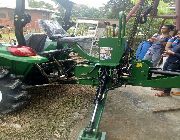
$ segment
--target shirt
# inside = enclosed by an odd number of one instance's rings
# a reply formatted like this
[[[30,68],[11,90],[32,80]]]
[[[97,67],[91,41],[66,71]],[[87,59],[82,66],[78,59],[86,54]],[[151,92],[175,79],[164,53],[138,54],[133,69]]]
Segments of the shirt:
[[[169,39],[169,37],[162,37],[161,39],[161,35],[157,34],[158,35],[153,35],[153,38],[156,38],[156,41],[153,42],[151,49],[153,50],[160,49],[164,49],[163,43],[166,43]]]
[[[174,36],[176,37],[173,37],[167,41],[171,43],[172,43],[171,48],[172,51],[174,51],[174,48],[175,50],[178,45],[179,43],[180,45],[180,37],[178,36]]]
[[[173,63],[174,62],[180,63],[180,44],[176,46],[176,49],[175,47],[173,53],[174,51],[174,55],[170,55],[167,59],[167,62]]]

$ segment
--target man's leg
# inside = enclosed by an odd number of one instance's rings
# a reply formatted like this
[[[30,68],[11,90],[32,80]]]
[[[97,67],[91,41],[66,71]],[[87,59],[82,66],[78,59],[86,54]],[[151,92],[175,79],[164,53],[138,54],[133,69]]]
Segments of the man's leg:
[[[161,50],[157,50],[157,51],[153,53],[152,58],[153,67],[156,67],[158,64],[161,58],[162,52]]]
[[[155,94],[155,96],[162,97],[166,96],[170,96],[171,88],[163,88],[159,90],[161,91],[160,92]],[[166,71],[167,71],[169,67],[171,64],[170,62],[166,61],[163,67],[163,70]]]
[[[152,52],[149,50],[148,50],[143,59],[144,60],[148,60],[152,62]]]

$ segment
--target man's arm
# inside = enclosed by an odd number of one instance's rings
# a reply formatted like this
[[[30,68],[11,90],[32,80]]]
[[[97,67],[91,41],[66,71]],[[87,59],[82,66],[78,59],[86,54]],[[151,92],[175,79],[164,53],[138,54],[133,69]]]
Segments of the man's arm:
[[[178,46],[177,47],[177,48],[175,52],[174,52],[170,50],[165,51],[166,54],[176,56],[179,60],[180,58],[180,45]]]
[[[175,37],[171,37],[173,38],[170,38],[166,44],[165,49],[166,51],[171,50],[172,45],[173,41],[174,43]]]
[[[167,51],[171,49],[172,42],[167,42],[165,48],[166,52]]]
[[[147,40],[149,41],[153,43],[153,42],[157,41],[157,37],[160,35],[156,33],[157,34],[155,34],[150,38]]]

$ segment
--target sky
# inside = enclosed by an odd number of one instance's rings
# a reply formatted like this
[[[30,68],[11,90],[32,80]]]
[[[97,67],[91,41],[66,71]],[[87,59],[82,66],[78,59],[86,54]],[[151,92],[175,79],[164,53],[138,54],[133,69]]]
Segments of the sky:
[[[103,6],[103,4],[106,4],[108,0],[70,0],[73,1],[75,3],[79,4],[83,4],[88,6],[91,7],[96,7],[97,8]],[[15,1],[17,0],[0,0],[0,6],[3,6],[1,5],[8,7],[15,7]],[[51,3],[51,0],[42,0],[42,1],[46,2]],[[39,1],[40,1],[40,0],[36,0]]]
[[[79,4],[83,4],[91,7],[100,7],[104,5],[102,4],[106,4],[109,0],[70,0],[72,1]]]
[[[110,0],[69,0],[71,1],[78,4],[82,4],[86,5],[90,7],[96,7],[97,8],[103,6],[103,4],[105,4]],[[46,2],[51,2],[51,0],[43,0]],[[41,0],[37,0],[39,1]]]

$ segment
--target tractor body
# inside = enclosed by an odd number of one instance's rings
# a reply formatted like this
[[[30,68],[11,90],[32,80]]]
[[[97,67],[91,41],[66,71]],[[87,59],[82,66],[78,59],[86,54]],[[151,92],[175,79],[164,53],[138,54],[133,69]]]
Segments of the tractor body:
[[[163,71],[156,68],[153,68],[151,63],[147,61],[138,61],[133,58],[131,48],[127,45],[127,41],[125,32],[126,26],[126,17],[124,13],[120,11],[119,18],[119,27],[118,36],[115,36],[115,29],[113,25],[113,32],[112,36],[108,36],[98,39],[96,45],[96,54],[94,55],[87,53],[83,47],[82,44],[90,39],[86,37],[70,37],[66,36],[65,32],[60,29],[57,30],[56,34],[53,33],[54,29],[50,30],[45,22],[42,22],[42,26],[46,29],[46,34],[34,34],[28,37],[28,39],[23,36],[23,28],[29,21],[29,16],[20,12],[25,10],[22,7],[16,10],[15,17],[16,36],[18,41],[18,46],[1,45],[0,48],[0,113],[7,113],[15,111],[23,107],[28,103],[29,96],[26,90],[27,87],[38,85],[48,84],[56,82],[64,84],[75,84],[73,83],[96,86],[97,88],[96,94],[94,98],[94,108],[91,119],[88,126],[82,131],[78,139],[81,140],[105,140],[105,133],[99,131],[99,126],[105,105],[108,90],[114,89],[123,85],[129,85],[149,87],[168,88],[180,88],[180,73],[178,72]],[[75,60],[71,53],[76,53],[79,57],[83,58],[81,61]],[[17,0],[17,4],[21,1],[24,6],[24,0]],[[155,74],[159,75],[154,76]]]

